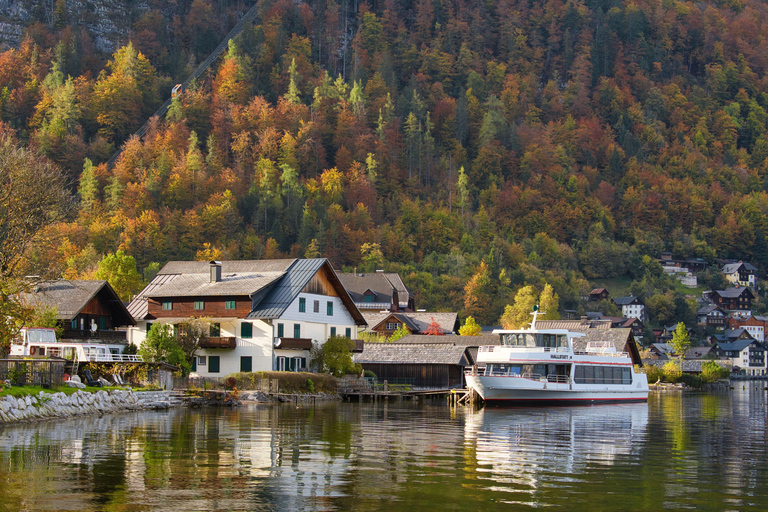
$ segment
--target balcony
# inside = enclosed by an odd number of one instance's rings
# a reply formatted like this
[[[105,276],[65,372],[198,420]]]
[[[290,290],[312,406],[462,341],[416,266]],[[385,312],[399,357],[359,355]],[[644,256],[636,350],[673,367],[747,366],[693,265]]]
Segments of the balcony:
[[[209,337],[200,342],[199,348],[206,349],[232,349],[236,348],[236,337]]]
[[[72,340],[78,340],[84,342],[92,342],[96,343],[100,342],[117,343],[126,343],[126,331],[106,330],[97,330],[95,331],[87,330],[65,329],[59,341]]]
[[[291,338],[283,337],[281,338],[275,338],[274,344],[275,348],[281,349],[296,350],[310,350],[312,347],[312,340],[309,338]]]

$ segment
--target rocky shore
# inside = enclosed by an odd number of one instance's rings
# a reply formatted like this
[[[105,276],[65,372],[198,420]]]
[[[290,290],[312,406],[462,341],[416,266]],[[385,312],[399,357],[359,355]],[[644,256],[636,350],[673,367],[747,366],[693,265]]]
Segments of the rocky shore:
[[[167,409],[172,407],[212,405],[210,400],[200,396],[187,395],[172,391],[157,391],[135,392],[128,390],[102,390],[92,393],[79,390],[69,396],[63,392],[49,393],[42,391],[36,396],[17,398],[10,396],[0,398],[0,424],[5,424],[44,420],[54,418],[64,418],[89,414],[94,415],[123,411],[157,409]]]

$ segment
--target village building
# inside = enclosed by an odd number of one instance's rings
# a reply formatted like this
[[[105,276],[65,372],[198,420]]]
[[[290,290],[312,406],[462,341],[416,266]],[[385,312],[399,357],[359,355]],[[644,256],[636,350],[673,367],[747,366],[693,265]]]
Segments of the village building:
[[[127,342],[126,331],[128,327],[137,325],[131,315],[113,288],[104,280],[63,280],[45,281],[35,284],[30,292],[24,294],[25,300],[33,306],[47,308],[55,308],[57,321],[62,333],[58,341],[73,343],[99,343],[107,345],[112,354],[122,354]]]
[[[607,300],[609,296],[609,291],[604,288],[595,288],[590,292],[589,297],[589,301],[596,301]]]
[[[381,271],[370,273],[337,273],[339,279],[360,311],[401,311],[410,312],[415,311],[415,304],[414,297],[407,288],[398,273],[386,273]]]
[[[645,303],[639,298],[631,295],[624,297],[618,297],[611,300],[618,306],[621,307],[622,315],[627,318],[636,318],[642,321],[645,321]]]
[[[765,346],[762,342],[749,338],[744,338],[729,342],[720,342],[715,345],[714,351],[717,356],[729,358],[735,367],[737,367],[747,375],[766,375],[766,369]]]
[[[754,289],[757,283],[757,268],[749,263],[739,261],[735,263],[731,263],[724,265],[722,272],[728,282],[737,287],[748,287]]]
[[[357,340],[358,328],[366,324],[327,259],[312,259],[257,260],[212,262],[182,261],[169,262],[127,308],[138,324],[129,333],[131,341],[140,345],[145,339],[151,325],[156,322],[168,323],[183,329],[183,324],[191,318],[204,318],[210,321],[210,334],[197,351],[193,366],[196,375],[219,377],[238,372],[269,371],[300,371],[308,369],[310,351],[313,342],[323,343],[336,334]]]
[[[707,294],[709,299],[716,305],[725,310],[730,311],[738,310],[739,311],[746,311],[751,310],[753,301],[755,297],[751,290],[748,287],[742,286],[726,288],[725,290],[715,290]]]
[[[428,334],[437,335],[458,334],[460,323],[456,312],[439,313],[431,312],[374,312],[364,311],[362,313],[368,326],[367,332],[374,332],[383,336],[389,336],[404,325],[409,334]]]
[[[727,329],[736,329],[740,328],[744,329],[755,339],[762,342],[766,340],[765,334],[768,327],[768,316],[746,315],[744,316],[737,315],[726,318],[726,323]]]
[[[702,326],[708,329],[722,329],[726,327],[728,317],[726,312],[718,306],[714,304],[708,304],[697,310],[697,319],[698,325]]]

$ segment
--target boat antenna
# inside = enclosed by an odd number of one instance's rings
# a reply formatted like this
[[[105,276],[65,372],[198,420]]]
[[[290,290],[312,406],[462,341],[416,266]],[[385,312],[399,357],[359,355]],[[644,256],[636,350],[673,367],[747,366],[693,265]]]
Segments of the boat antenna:
[[[531,324],[531,330],[535,330],[536,328],[536,322],[538,314],[540,314],[539,305],[537,304],[532,307],[533,322]]]

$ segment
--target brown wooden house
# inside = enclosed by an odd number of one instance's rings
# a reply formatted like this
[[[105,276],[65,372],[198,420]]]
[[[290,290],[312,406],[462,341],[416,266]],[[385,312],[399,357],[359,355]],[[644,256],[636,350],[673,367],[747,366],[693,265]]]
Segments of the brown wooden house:
[[[25,297],[33,305],[56,309],[58,322],[63,331],[60,341],[97,342],[115,344],[126,344],[126,327],[136,325],[134,320],[117,294],[106,280],[58,280],[38,283]]]

